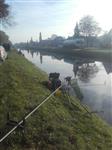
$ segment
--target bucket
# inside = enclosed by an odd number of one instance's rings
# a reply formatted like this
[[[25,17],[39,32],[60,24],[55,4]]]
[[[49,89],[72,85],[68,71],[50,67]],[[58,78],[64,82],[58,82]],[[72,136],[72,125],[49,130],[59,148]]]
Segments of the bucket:
[[[55,96],[59,96],[57,97],[61,96],[61,92],[62,94],[61,90],[57,90],[55,93]]]

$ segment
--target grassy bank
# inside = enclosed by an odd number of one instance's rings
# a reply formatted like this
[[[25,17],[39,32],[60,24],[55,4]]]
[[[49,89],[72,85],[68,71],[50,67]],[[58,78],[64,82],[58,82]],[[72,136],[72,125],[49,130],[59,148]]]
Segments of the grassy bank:
[[[83,107],[81,107],[80,103],[77,99],[72,97],[69,102],[69,99],[65,96],[62,95],[59,97],[54,96],[46,103],[26,121],[25,130],[24,136],[21,131],[17,131],[9,136],[0,146],[0,150],[31,150],[29,149],[36,150],[88,150],[111,150],[112,146],[112,128],[104,122],[97,116],[93,115],[91,116],[87,114]],[[9,53],[8,59],[4,63],[0,65],[0,129],[1,133],[0,136],[10,129],[5,128],[6,124],[6,118],[7,112],[10,112],[11,119],[18,121],[19,120],[47,97],[50,93],[50,91],[44,87],[41,82],[47,79],[47,75],[28,61],[22,56],[17,54],[17,53],[13,51]]]

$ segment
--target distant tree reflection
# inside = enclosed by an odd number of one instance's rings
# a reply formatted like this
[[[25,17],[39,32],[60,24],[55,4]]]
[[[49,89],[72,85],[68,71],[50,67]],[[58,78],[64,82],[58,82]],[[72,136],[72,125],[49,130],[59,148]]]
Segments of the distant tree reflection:
[[[74,75],[76,78],[76,74],[80,80],[85,81],[89,81],[90,78],[95,75],[95,73],[99,72],[98,71],[98,68],[95,63],[85,63],[81,65],[75,64],[73,66]]]
[[[77,62],[76,61],[73,65],[74,78],[76,78],[79,68],[79,66]]]
[[[40,62],[42,65],[43,61],[43,57],[40,53]]]

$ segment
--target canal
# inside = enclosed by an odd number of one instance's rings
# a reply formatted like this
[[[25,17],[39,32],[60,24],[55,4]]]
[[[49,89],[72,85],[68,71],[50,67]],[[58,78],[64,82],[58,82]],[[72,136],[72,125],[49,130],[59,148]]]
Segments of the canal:
[[[59,72],[61,80],[62,80],[67,76],[71,76],[74,80],[74,78],[77,79],[79,85],[84,97],[82,101],[82,103],[86,104],[90,107],[92,111],[97,111],[99,115],[109,123],[112,124],[112,63],[108,61],[101,61],[95,59],[84,58],[72,56],[66,56],[47,53],[37,52],[22,50],[23,55],[24,54],[26,58],[44,71],[49,74],[51,72]]]

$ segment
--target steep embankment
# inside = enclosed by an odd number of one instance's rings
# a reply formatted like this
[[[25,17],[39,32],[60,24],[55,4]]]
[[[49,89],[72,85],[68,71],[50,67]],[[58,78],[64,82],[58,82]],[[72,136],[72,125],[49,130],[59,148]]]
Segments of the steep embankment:
[[[27,150],[31,149],[46,150],[106,150],[112,150],[112,129],[98,117],[95,115],[90,116],[86,112],[81,106],[76,98],[71,98],[70,103],[66,96],[61,95],[59,98],[54,96],[47,101],[41,108],[26,121],[25,130],[24,136],[20,130],[18,130],[10,135],[0,146],[0,150]],[[26,114],[30,111],[38,104],[46,98],[51,92],[45,88],[41,83],[43,81],[47,79],[46,74],[29,62],[22,56],[18,55],[15,51],[9,53],[8,59],[0,66],[0,123],[1,135],[9,129],[5,128],[7,112],[10,112],[11,119],[18,121]]]

